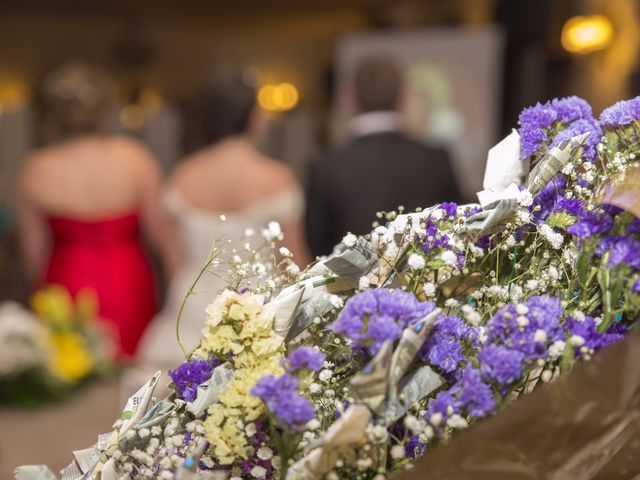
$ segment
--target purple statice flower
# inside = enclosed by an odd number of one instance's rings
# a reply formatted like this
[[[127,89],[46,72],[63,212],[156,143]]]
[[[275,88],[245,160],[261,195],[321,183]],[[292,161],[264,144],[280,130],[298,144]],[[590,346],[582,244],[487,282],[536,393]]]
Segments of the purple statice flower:
[[[621,236],[609,236],[601,239],[600,243],[596,251],[597,254],[601,256],[609,251],[609,257],[608,266],[615,266],[625,264],[636,270],[640,270],[640,240],[631,237]]]
[[[566,176],[564,174],[560,174],[555,177],[546,185],[545,185],[534,199],[533,203],[530,209],[535,223],[541,223],[547,218],[553,207],[557,203],[558,199],[563,197],[566,190],[567,180]]]
[[[607,332],[599,332],[595,320],[588,316],[581,320],[578,320],[573,317],[569,317],[565,323],[565,328],[569,336],[580,336],[584,341],[584,346],[591,350],[596,351],[606,347],[622,339],[624,335],[624,327],[620,328],[614,324]],[[580,356],[580,348],[576,353]]]
[[[451,409],[455,413],[460,413],[459,403],[453,392],[453,388],[441,391],[433,398],[429,402],[425,418],[428,419],[433,415],[437,413],[441,414],[445,419]]]
[[[602,137],[602,131],[597,122],[593,118],[581,119],[577,120],[571,124],[565,129],[559,132],[554,138],[550,146],[557,146],[562,142],[578,135],[589,133],[583,145],[583,156],[585,160],[592,162],[595,160],[597,153],[596,147]]]
[[[562,336],[560,325],[563,309],[558,298],[546,295],[531,297],[522,307],[514,305],[508,305],[504,307],[486,323],[487,341],[518,351],[524,355],[523,360],[528,363],[539,358],[545,358],[547,354],[547,345]],[[518,321],[519,316],[526,318],[526,322]],[[517,312],[526,311],[525,315]]]
[[[558,113],[547,104],[543,104],[537,103],[536,105],[525,109],[521,112],[518,120],[519,130],[518,130],[521,140],[521,151],[520,155],[523,160],[538,151],[548,139],[546,130],[550,128],[558,119]]]
[[[629,222],[626,227],[626,233],[627,235],[640,234],[640,218],[635,218]]]
[[[640,292],[640,279],[636,279],[632,285],[631,290],[632,293],[639,294]]]
[[[600,122],[603,127],[615,128],[615,127],[627,125],[633,123],[635,120],[640,119],[640,96],[629,100],[622,100],[603,110],[600,116]]]
[[[300,347],[288,355],[286,361],[287,371],[292,372],[304,369],[312,371],[317,371],[321,369],[326,356],[324,353],[314,348],[308,347]]]
[[[593,119],[592,109],[587,101],[577,96],[569,96],[558,99],[554,99],[549,102],[551,107],[557,114],[558,120],[567,125],[577,120],[584,119]]]
[[[424,453],[426,447],[421,441],[420,443],[419,435],[412,435],[408,440],[405,445],[405,453],[407,457],[412,458],[417,458],[421,457]]]
[[[463,342],[473,347],[477,347],[479,340],[479,335],[477,329],[469,325],[455,316],[440,316],[434,324],[429,337],[418,353],[420,359],[434,366],[436,366],[446,373],[451,373],[455,372],[460,364],[464,360],[463,349]]]
[[[197,387],[211,378],[214,367],[219,365],[221,362],[213,357],[209,360],[195,360],[184,363],[174,370],[169,370],[168,372],[176,388],[177,395],[184,400],[188,402],[193,402],[197,395]]]
[[[457,204],[454,202],[445,202],[440,204],[440,208],[444,210],[445,212],[447,217],[456,217],[457,211]]]
[[[426,230],[425,235],[422,239],[422,243],[421,248],[426,254],[430,254],[434,250],[441,247],[447,247],[449,244],[449,235],[440,232],[435,222],[429,218],[426,223]]]
[[[501,386],[506,386],[520,379],[523,368],[523,361],[524,355],[520,352],[503,346],[490,344],[484,347],[479,353],[478,357],[480,361],[480,370],[483,377],[495,382]]]
[[[398,339],[403,329],[421,319],[434,309],[434,303],[418,301],[414,294],[397,289],[389,289],[379,288],[364,291],[351,298],[340,313],[335,321],[331,324],[330,329],[346,336],[353,341],[356,347],[364,347],[371,356],[375,355],[385,341]]]
[[[463,371],[460,380],[453,386],[453,391],[457,398],[459,406],[465,409],[468,413],[477,418],[482,418],[495,411],[496,407],[495,401],[491,387],[483,382],[479,370],[467,365]]]
[[[613,228],[614,224],[613,219],[606,213],[584,212],[577,222],[567,228],[567,232],[581,240],[583,240],[592,236],[607,232]]]
[[[300,383],[298,379],[286,373],[277,378],[272,375],[265,375],[258,380],[251,391],[251,394],[261,399],[264,403],[269,411],[274,414],[278,422],[288,429],[297,430],[301,429],[307,422],[314,418],[315,414],[314,408],[312,404],[298,392]]]
[[[582,217],[585,212],[585,205],[583,201],[579,199],[575,198],[567,198],[563,196],[558,196],[554,204],[551,208],[551,212],[558,211],[564,211],[568,213],[577,219]]]

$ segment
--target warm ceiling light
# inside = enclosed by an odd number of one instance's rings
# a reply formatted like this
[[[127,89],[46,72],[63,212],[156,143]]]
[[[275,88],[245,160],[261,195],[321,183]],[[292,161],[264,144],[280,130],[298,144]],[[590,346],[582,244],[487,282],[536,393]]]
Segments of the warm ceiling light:
[[[609,19],[602,15],[593,15],[591,16],[576,16],[569,19],[563,27],[561,37],[562,46],[568,51],[572,53],[585,54],[604,49],[611,44],[613,37],[613,27]]]
[[[298,91],[294,85],[290,83],[282,83],[275,85],[265,85],[261,87],[258,93],[258,103],[264,110],[273,112],[290,110],[296,106],[299,99],[299,95]]]

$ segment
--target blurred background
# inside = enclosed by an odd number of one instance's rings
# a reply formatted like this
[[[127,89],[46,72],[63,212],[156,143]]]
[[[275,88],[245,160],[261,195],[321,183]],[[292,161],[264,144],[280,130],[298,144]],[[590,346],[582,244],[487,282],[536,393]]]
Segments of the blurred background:
[[[446,144],[453,156],[458,183],[469,200],[479,188],[487,149],[516,125],[517,115],[523,107],[556,96],[578,94],[591,102],[597,112],[615,100],[636,94],[640,88],[638,73],[638,2],[633,0],[307,0],[237,1],[233,2],[125,0],[66,1],[30,0],[4,0],[0,7],[0,298],[24,300],[28,292],[19,267],[14,225],[14,189],[21,162],[29,150],[46,142],[44,130],[37,120],[40,107],[38,85],[44,73],[67,60],[81,60],[107,69],[116,80],[118,104],[109,114],[109,131],[138,137],[152,150],[164,173],[169,173],[181,157],[205,145],[198,106],[202,87],[215,69],[232,65],[251,69],[259,84],[258,103],[269,123],[259,142],[262,151],[289,164],[302,183],[311,157],[345,139],[345,123],[351,114],[339,95],[351,68],[360,57],[372,53],[386,53],[401,61],[410,102],[403,113],[414,136]]]

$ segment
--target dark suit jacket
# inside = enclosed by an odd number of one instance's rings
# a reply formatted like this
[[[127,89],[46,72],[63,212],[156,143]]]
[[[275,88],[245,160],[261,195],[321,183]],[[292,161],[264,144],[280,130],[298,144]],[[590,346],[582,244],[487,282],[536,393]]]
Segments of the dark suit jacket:
[[[429,146],[413,140],[401,133],[393,131],[378,133],[357,137],[345,147],[318,159],[310,165],[306,195],[307,201],[306,232],[313,256],[328,254],[348,231],[358,235],[370,232],[376,212],[394,210],[401,205],[408,211],[412,211],[417,207],[428,207],[443,201],[458,201],[460,197],[449,156],[445,150]]]

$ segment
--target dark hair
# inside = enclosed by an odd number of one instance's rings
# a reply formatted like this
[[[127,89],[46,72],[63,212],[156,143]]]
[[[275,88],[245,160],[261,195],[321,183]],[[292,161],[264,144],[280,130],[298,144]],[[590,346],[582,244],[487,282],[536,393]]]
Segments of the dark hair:
[[[251,78],[245,73],[238,71],[228,71],[216,75],[207,90],[204,103],[205,117],[205,131],[206,141],[210,143],[219,141],[227,137],[242,134],[247,130],[251,114],[255,106],[256,92]]]
[[[357,104],[359,111],[366,112],[384,110],[396,110],[401,82],[401,76],[397,65],[389,59],[378,57],[372,57],[364,60],[357,65],[354,76],[354,86]]]
[[[72,135],[93,133],[99,130],[106,110],[113,100],[114,92],[114,84],[110,76],[104,71],[96,67],[77,62],[66,64],[51,71],[44,77],[42,84],[42,100],[44,105],[45,127],[49,130],[48,137],[53,140]]]

